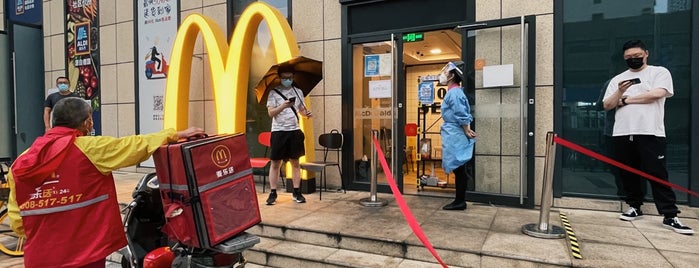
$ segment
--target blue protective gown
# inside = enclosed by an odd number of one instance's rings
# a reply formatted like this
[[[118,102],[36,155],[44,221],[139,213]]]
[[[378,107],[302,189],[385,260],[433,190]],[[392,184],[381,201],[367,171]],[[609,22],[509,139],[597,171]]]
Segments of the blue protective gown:
[[[463,126],[470,125],[473,120],[470,110],[469,104],[462,88],[458,87],[452,87],[447,92],[444,98],[441,108],[443,123],[440,130],[442,142],[442,167],[447,174],[472,159],[475,140],[466,136]]]

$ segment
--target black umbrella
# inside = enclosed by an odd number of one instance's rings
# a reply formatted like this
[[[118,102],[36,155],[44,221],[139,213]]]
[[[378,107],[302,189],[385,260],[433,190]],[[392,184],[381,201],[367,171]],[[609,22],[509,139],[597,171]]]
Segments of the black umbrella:
[[[279,70],[293,72],[294,76],[293,86],[302,90],[304,96],[307,96],[310,92],[322,79],[322,63],[323,62],[301,56],[299,56],[290,60],[274,65],[269,69],[255,88],[258,103],[266,103],[269,92],[282,83],[279,77]]]

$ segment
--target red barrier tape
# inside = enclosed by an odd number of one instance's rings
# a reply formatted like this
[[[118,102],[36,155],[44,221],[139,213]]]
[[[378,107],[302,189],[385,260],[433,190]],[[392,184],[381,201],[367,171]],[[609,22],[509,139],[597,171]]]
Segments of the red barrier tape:
[[[595,152],[573,143],[557,136],[554,136],[553,141],[563,146],[591,157],[606,163],[643,177],[658,183],[698,197],[699,197],[699,194],[690,190],[686,188],[663,180],[654,176],[633,168],[629,166],[617,161]]]
[[[396,201],[406,221],[417,237],[443,267],[448,267],[439,256],[438,254],[431,244],[413,215],[399,190],[385,158],[385,156],[376,138],[372,136],[374,144],[378,154],[378,158],[386,175],[389,184]]]

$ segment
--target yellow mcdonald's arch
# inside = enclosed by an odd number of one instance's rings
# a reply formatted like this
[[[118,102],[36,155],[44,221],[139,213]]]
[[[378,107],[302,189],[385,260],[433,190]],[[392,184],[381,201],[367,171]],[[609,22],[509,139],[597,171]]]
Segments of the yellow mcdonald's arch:
[[[252,48],[259,24],[264,19],[269,28],[278,64],[300,55],[296,39],[285,17],[276,9],[263,2],[254,2],[247,7],[242,14],[230,40],[230,48],[226,41],[224,33],[214,20],[199,14],[192,14],[186,17],[181,24],[174,42],[166,85],[164,109],[164,128],[185,129],[188,125],[189,89],[193,50],[198,35],[200,32],[209,58],[214,96],[217,133],[244,133],[246,129],[246,111],[248,87]],[[301,162],[314,160],[315,144],[313,140],[312,121],[302,117],[301,127],[307,138],[305,139],[306,156],[301,158]],[[310,97],[304,101],[310,106]]]

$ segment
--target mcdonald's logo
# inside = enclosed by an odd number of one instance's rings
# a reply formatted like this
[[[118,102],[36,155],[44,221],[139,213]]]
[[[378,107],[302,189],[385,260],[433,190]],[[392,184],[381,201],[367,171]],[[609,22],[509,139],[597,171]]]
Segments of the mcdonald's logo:
[[[264,19],[270,31],[277,62],[283,62],[300,55],[296,39],[285,17],[276,9],[263,2],[254,2],[248,6],[242,14],[230,40],[230,46],[225,40],[225,34],[213,20],[199,14],[192,14],[186,17],[181,24],[174,42],[165,93],[164,114],[164,128],[185,129],[188,125],[189,89],[193,50],[198,33],[201,33],[210,64],[215,107],[217,133],[244,133],[246,129],[246,111],[248,87],[252,48],[259,24]],[[301,157],[300,162],[313,161],[315,146],[312,138],[305,138],[306,157]],[[301,128],[307,137],[313,137],[311,118],[301,118]],[[305,102],[310,105],[310,97]]]
[[[212,162],[217,166],[221,168],[224,168],[228,166],[231,160],[231,153],[229,148],[223,145],[217,145],[213,150],[211,154]]]

